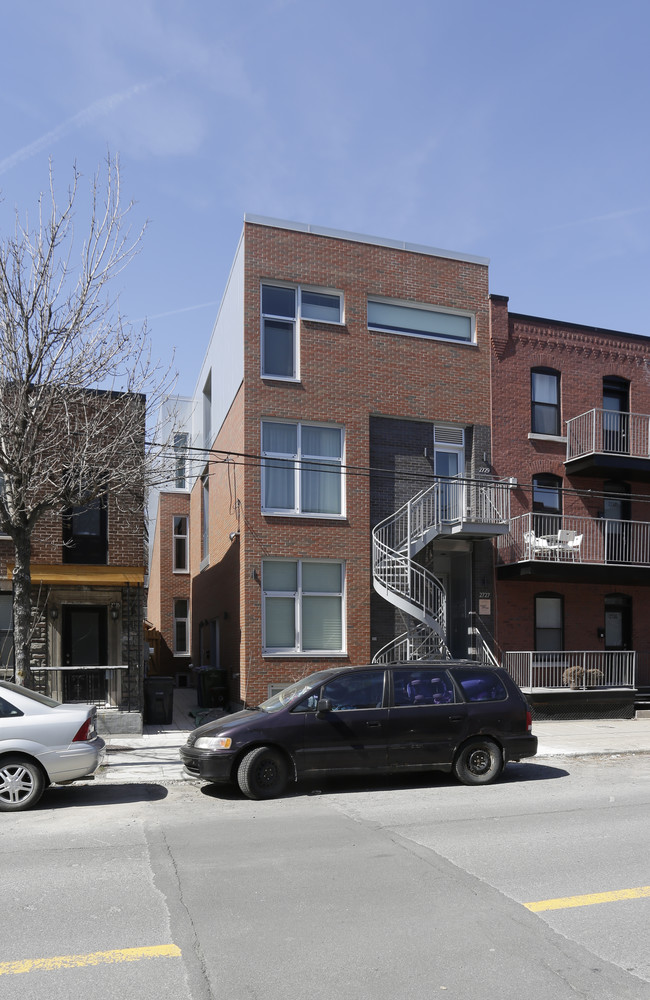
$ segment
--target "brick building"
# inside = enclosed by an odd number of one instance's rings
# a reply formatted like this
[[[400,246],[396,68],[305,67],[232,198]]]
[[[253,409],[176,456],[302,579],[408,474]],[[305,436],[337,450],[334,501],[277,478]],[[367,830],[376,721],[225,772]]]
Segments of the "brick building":
[[[231,701],[260,702],[272,689],[326,665],[415,656],[468,653],[470,612],[480,610],[489,628],[493,623],[493,538],[507,531],[510,489],[491,475],[490,341],[487,261],[482,258],[263,218],[248,216],[192,401],[175,433],[186,434],[191,462],[188,527],[191,657],[193,667],[227,670]],[[179,619],[172,609],[185,607],[188,577],[172,570],[178,520],[188,515],[167,493],[160,500],[154,536],[149,619],[173,654]],[[176,654],[180,673],[186,669],[186,656]]]
[[[122,732],[141,726],[144,595],[146,548],[143,508],[109,492],[102,498],[60,514],[51,511],[42,516],[35,529],[31,546],[32,622],[31,665],[37,688],[59,700],[97,703],[104,729]],[[9,537],[0,535],[0,663],[6,677],[13,674],[12,596],[13,544]],[[131,397],[142,412],[142,446],[144,450],[144,399],[140,408],[137,397]]]
[[[493,457],[496,474],[516,477],[517,487],[512,491],[510,532],[498,540],[496,579],[496,636],[505,662],[541,710],[549,710],[557,700],[578,699],[588,690],[593,711],[628,714],[637,666],[636,685],[650,684],[647,668],[650,633],[650,511],[648,489],[650,478],[650,338],[509,313],[507,297],[491,296],[491,315],[493,415],[492,424]]]

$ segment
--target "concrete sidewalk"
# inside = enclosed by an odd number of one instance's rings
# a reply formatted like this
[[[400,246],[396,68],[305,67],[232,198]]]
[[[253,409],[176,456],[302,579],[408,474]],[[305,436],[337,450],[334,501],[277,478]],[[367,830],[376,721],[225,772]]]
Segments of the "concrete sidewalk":
[[[174,710],[172,724],[145,727],[142,737],[123,737],[115,736],[107,738],[107,752],[104,764],[96,774],[95,781],[112,783],[159,782],[194,780],[184,775],[178,752],[179,747],[185,743],[188,733],[194,729],[202,711],[196,703],[196,691],[192,689],[176,689],[174,693]],[[539,741],[537,760],[546,758],[605,754],[650,753],[650,716],[628,720],[583,720],[534,723],[533,730]]]

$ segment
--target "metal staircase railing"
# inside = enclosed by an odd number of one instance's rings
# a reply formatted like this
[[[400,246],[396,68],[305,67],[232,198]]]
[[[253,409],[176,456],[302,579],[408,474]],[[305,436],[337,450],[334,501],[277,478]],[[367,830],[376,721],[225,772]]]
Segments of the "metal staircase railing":
[[[509,517],[509,483],[473,482],[456,479],[439,479],[416,495],[398,510],[375,526],[373,530],[373,585],[376,591],[399,610],[406,626],[406,631],[389,642],[375,654],[372,661],[381,663],[415,659],[428,660],[451,657],[446,642],[446,593],[441,581],[430,571],[412,558],[438,535],[462,529],[463,524],[505,524]]]

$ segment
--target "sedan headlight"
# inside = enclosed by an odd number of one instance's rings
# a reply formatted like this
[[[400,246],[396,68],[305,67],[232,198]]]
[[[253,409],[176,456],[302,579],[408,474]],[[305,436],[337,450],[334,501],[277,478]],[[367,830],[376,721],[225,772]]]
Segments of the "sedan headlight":
[[[194,744],[195,748],[213,750],[230,749],[232,744],[232,740],[230,737],[218,736],[202,736],[197,738]]]

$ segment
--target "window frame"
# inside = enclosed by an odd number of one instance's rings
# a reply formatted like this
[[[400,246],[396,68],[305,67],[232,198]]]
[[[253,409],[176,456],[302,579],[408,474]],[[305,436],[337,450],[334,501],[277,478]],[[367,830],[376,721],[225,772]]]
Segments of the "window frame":
[[[555,592],[539,592],[534,595],[534,648],[535,652],[559,652],[564,650],[565,630],[564,597],[562,594]],[[558,647],[550,649],[540,647],[539,640],[539,634],[542,630],[538,623],[538,609],[537,602],[541,599],[551,599],[555,600],[559,603],[560,615],[560,622],[559,631],[557,628],[549,629],[546,631],[560,632],[560,643]]]
[[[342,559],[291,559],[279,557],[263,559],[261,570],[262,616],[262,655],[267,657],[271,656],[332,657],[347,655],[346,604],[346,562]],[[341,649],[305,649],[303,643],[303,598],[312,596],[325,597],[338,597],[340,604]],[[294,646],[267,646],[267,600],[270,597],[294,598]],[[340,567],[341,591],[307,591],[302,588],[302,569],[305,564],[321,564],[336,565]],[[296,591],[265,590],[265,562],[274,563],[288,563],[296,566]]]
[[[321,286],[305,284],[298,284],[271,279],[265,279],[260,282],[260,372],[262,378],[277,381],[300,382],[300,335],[302,322],[321,324],[338,327],[344,326],[344,294],[342,290]],[[283,322],[291,325],[293,330],[293,344],[292,375],[265,372],[265,323],[266,319],[272,322]],[[303,292],[320,294],[339,298],[339,321],[304,316],[302,301]],[[294,317],[267,312],[263,309],[263,287],[290,289],[294,291]]]
[[[200,568],[202,569],[209,565],[209,545],[210,523],[210,512],[209,508],[210,496],[210,477],[209,472],[207,469],[201,477],[201,557]]]
[[[260,453],[262,457],[261,470],[261,510],[265,515],[276,516],[340,520],[346,518],[345,444],[345,428],[341,425],[333,423],[322,423],[311,421],[294,421],[270,418],[261,420],[260,429]],[[338,467],[340,479],[339,504],[339,513],[306,511],[301,510],[303,500],[302,471],[309,465],[318,464]],[[280,508],[266,505],[267,482],[266,477],[267,463],[280,462],[293,463],[294,495],[294,508]],[[302,431],[304,427],[320,428],[339,431],[340,439],[340,459],[327,460],[322,456],[310,456],[302,451]],[[264,424],[282,424],[296,428],[296,454],[264,451]],[[311,471],[306,468],[305,473]]]
[[[189,517],[186,515],[172,515],[172,573],[188,575],[190,570],[189,563]],[[180,568],[177,564],[177,542],[184,540],[184,560],[185,566]],[[185,521],[185,531],[179,534],[176,530],[176,521]]]
[[[561,374],[558,370],[543,366],[531,368],[530,377],[531,427],[531,433],[548,437],[560,437],[562,429],[561,412]],[[534,375],[544,375],[554,377],[556,386],[556,403],[536,402],[534,395]],[[536,407],[541,407],[546,411],[553,410],[555,414],[555,430],[551,434],[547,431],[537,429],[535,423]]]
[[[188,598],[182,597],[175,597],[173,600],[172,613],[173,611],[173,629],[172,633],[173,639],[173,655],[178,657],[190,655],[190,603]],[[178,637],[178,632],[177,625],[184,624],[186,641],[184,650],[179,649],[177,641]],[[177,605],[182,602],[186,605],[186,615],[177,615]]]
[[[185,491],[188,489],[188,459],[189,433],[185,431],[175,432],[173,438],[174,462],[174,489]]]
[[[368,330],[372,332],[387,333],[422,340],[476,346],[476,315],[473,311],[454,308],[427,303],[404,300],[369,294],[366,301],[366,317]],[[428,333],[415,330],[408,330],[390,326],[371,323],[368,314],[368,307],[371,302],[381,305],[395,306],[420,312],[428,312],[435,314],[453,316],[469,319],[470,325],[470,338],[458,337],[441,333]]]

